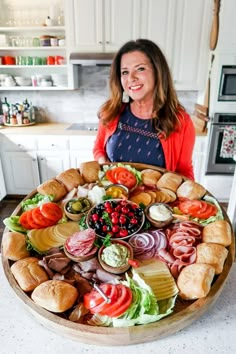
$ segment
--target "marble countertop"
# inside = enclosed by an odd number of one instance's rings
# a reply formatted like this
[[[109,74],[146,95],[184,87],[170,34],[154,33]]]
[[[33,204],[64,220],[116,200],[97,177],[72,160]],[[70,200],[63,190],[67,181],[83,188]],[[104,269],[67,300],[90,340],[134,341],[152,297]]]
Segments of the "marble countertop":
[[[12,134],[31,135],[66,135],[70,136],[77,135],[96,135],[97,133],[96,131],[84,130],[72,130],[68,129],[71,125],[70,123],[66,124],[67,123],[39,123],[29,126],[21,127],[17,127],[1,126],[0,133],[6,135]],[[194,124],[197,136],[207,136],[207,131],[202,132],[202,126],[198,124],[199,119],[197,119],[193,115],[192,120]]]
[[[36,319],[32,316],[15,294],[5,277],[1,263],[0,268],[0,348],[1,354],[26,354],[37,353],[63,354],[68,353],[93,354],[129,354],[133,353],[138,354],[148,353],[169,354],[187,354],[191,353],[202,354],[211,354],[215,353],[226,354],[236,353],[236,341],[235,337],[236,329],[236,299],[235,295],[236,273],[236,263],[234,263],[224,288],[221,294],[211,309],[191,325],[171,336],[152,342],[130,346],[108,347],[102,347],[94,345],[89,345],[68,339],[52,332],[38,323]]]

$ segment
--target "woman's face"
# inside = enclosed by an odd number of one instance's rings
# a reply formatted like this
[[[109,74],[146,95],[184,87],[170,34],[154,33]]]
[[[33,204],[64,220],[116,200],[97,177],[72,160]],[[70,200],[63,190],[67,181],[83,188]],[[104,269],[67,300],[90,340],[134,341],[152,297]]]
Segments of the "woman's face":
[[[155,84],[154,71],[151,63],[148,57],[143,53],[139,51],[135,51],[124,54],[121,59],[121,83],[124,90],[134,101],[145,101],[153,99],[153,95]]]

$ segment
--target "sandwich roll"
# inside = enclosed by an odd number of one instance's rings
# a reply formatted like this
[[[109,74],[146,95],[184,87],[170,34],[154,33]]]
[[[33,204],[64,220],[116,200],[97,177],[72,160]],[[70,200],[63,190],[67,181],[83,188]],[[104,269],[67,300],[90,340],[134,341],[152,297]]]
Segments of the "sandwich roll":
[[[198,183],[191,180],[187,180],[181,184],[177,190],[177,196],[180,197],[186,198],[191,200],[200,199],[206,194],[206,189]]]
[[[222,245],[226,247],[230,245],[232,241],[232,232],[230,224],[225,220],[218,220],[216,221],[211,223],[207,225],[203,228],[202,239],[203,242],[212,243],[216,243]]]
[[[61,173],[57,176],[56,177],[57,181],[61,182],[65,187],[68,193],[69,192],[74,189],[72,188],[76,188],[80,185],[84,185],[84,181],[80,173],[77,169],[73,168],[71,168]]]
[[[26,240],[26,236],[23,234],[19,232],[6,232],[3,234],[2,243],[2,251],[4,256],[9,259],[13,261],[16,261],[30,256],[30,252],[27,249]]]
[[[55,179],[51,179],[41,184],[37,187],[37,192],[43,195],[53,195],[53,201],[56,202],[60,200],[67,194],[67,190],[65,186],[61,183]]]
[[[165,172],[160,178],[156,184],[157,187],[160,188],[166,188],[174,192],[176,192],[183,180],[181,176],[173,172]]]
[[[204,243],[204,242],[197,245],[197,254],[196,263],[200,263],[209,264],[213,266],[215,270],[215,274],[219,274],[222,273],[224,265],[226,259],[228,254],[228,250],[223,246],[218,244],[210,243]]]
[[[179,296],[186,300],[192,300],[200,298],[206,297],[210,290],[213,279],[215,274],[215,270],[212,265],[206,264],[194,263],[183,268],[177,280],[177,285],[179,289]]]
[[[52,312],[60,313],[65,311],[71,308],[75,303],[77,299],[79,294],[77,289],[73,286],[65,281],[59,280],[48,280],[35,288],[31,295],[32,300],[37,304],[42,307]]]
[[[28,258],[21,259],[17,261],[11,266],[11,270],[15,278],[19,285],[24,291],[28,292],[33,290],[40,284],[48,280],[48,276],[44,269],[38,264],[38,258],[34,257],[26,257]]]
[[[141,171],[141,173],[142,183],[147,186],[152,186],[152,185],[156,186],[157,183],[160,178],[161,178],[162,174],[161,172],[151,169],[145,169]]]
[[[96,161],[91,161],[87,162],[84,162],[79,165],[80,172],[86,184],[87,183],[94,183],[98,181],[98,174],[100,170],[100,166],[98,162]]]

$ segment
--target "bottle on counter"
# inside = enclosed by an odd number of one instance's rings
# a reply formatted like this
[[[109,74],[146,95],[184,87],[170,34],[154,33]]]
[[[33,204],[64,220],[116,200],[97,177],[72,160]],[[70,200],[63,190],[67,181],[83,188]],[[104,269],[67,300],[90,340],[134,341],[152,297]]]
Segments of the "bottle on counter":
[[[3,118],[3,122],[7,124],[10,124],[10,104],[8,102],[6,97],[5,96],[4,101],[2,104]]]
[[[17,124],[22,125],[23,123],[23,106],[24,105],[20,104],[15,105],[17,106],[17,112],[16,114]]]

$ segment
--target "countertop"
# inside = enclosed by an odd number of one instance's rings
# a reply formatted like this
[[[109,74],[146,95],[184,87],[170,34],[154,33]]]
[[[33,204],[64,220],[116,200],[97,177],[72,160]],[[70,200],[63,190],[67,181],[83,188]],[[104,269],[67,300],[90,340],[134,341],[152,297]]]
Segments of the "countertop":
[[[0,130],[0,134],[7,135],[11,134],[30,135],[66,135],[70,136],[77,135],[96,135],[96,131],[82,130],[68,130],[71,124],[55,123],[37,123],[34,125],[22,127],[15,127],[3,126]]]
[[[0,133],[6,135],[10,134],[33,135],[66,135],[70,136],[77,135],[90,135],[95,136],[97,132],[96,131],[82,130],[68,130],[71,124],[61,123],[39,123],[29,126],[21,127],[17,127],[1,126]],[[194,124],[197,137],[198,136],[207,136],[207,129],[202,133],[202,124],[201,120],[193,116],[192,115],[192,120]]]
[[[236,341],[235,337],[236,329],[236,299],[235,295],[236,273],[236,263],[234,263],[223,290],[213,307],[191,325],[171,336],[152,342],[130,346],[110,347],[101,347],[94,345],[88,345],[62,337],[40,325],[24,305],[17,297],[6,279],[1,264],[0,270],[0,350],[1,354],[26,354],[37,353],[63,354],[67,353],[92,354],[129,354],[133,353],[138,354],[148,353],[169,354],[187,354],[191,353],[202,354],[231,354],[236,353]]]

